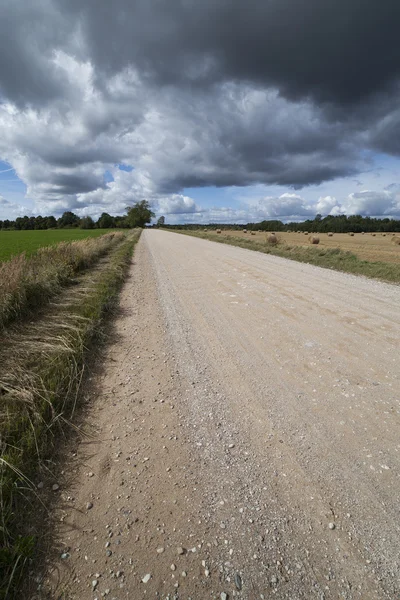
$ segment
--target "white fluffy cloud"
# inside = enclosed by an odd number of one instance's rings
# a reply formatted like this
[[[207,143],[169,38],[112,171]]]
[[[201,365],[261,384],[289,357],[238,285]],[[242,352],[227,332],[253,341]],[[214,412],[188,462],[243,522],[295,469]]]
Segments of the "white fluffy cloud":
[[[352,193],[347,198],[342,205],[342,211],[347,214],[362,214],[368,216],[387,216],[400,217],[400,189],[396,186],[389,186],[391,188],[380,192],[368,190]]]
[[[3,220],[7,219],[12,220],[20,216],[25,216],[23,215],[31,216],[32,212],[28,209],[16,203],[11,202],[6,200],[4,197],[0,195],[0,219]]]

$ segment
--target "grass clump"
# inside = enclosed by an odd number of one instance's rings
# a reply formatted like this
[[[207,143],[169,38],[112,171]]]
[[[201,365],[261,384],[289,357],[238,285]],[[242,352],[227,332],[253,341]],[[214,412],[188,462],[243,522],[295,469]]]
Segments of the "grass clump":
[[[26,510],[37,494],[36,487],[32,482],[39,468],[54,446],[65,424],[72,419],[76,406],[88,351],[101,333],[101,323],[105,314],[114,306],[131,260],[133,248],[139,237],[140,230],[132,234],[119,236],[100,265],[82,274],[77,285],[65,289],[44,312],[37,322],[19,325],[13,328],[0,352],[0,497],[1,507],[0,538],[0,600],[18,597],[18,588],[25,565],[34,554],[36,531],[32,522],[25,518]],[[92,260],[90,252],[88,260]]]
[[[0,330],[13,321],[36,311],[39,307],[44,305],[60,291],[62,287],[71,283],[76,274],[94,265],[114,247],[124,239],[125,234],[120,232],[106,234],[100,237],[71,242],[62,242],[57,245],[41,248],[29,258],[23,253],[14,257],[9,261],[0,263]]]
[[[293,260],[335,270],[382,280],[389,282],[400,283],[400,264],[362,260],[351,252],[342,250],[338,248],[322,248],[315,245],[307,247],[286,244],[278,239],[276,243],[270,243],[267,238],[264,245],[247,238],[242,238],[231,236],[218,236],[208,233],[190,231],[183,234],[244,248]]]

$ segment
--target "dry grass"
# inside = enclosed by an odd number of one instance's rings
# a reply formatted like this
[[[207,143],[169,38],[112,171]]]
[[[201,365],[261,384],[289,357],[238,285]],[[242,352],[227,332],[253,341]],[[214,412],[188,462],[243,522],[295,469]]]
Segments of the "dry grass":
[[[103,249],[107,255],[97,265],[78,276],[76,285],[65,288],[42,313],[36,321],[17,324],[10,328],[0,350],[0,504],[2,521],[0,525],[0,598],[19,598],[18,594],[10,591],[17,589],[22,567],[35,550],[33,532],[35,523],[26,521],[26,507],[35,499],[36,493],[32,480],[43,460],[51,455],[51,449],[63,427],[74,415],[88,350],[94,339],[100,339],[100,324],[104,314],[114,303],[127,269],[134,244],[139,236],[139,232],[130,235],[104,240],[100,247],[90,249],[86,247],[75,254],[76,249],[72,250],[73,255],[89,264],[94,260],[93,255]],[[71,250],[63,248],[60,253],[66,252],[69,259]]]
[[[0,290],[0,330],[8,324],[47,303],[64,286],[68,284],[77,273],[92,266],[112,248],[121,243],[125,236],[123,232],[112,232],[97,238],[93,238],[72,242],[62,242],[58,245],[41,248],[32,256],[27,258],[24,253],[16,256],[9,261],[0,263],[0,281],[2,282]]]

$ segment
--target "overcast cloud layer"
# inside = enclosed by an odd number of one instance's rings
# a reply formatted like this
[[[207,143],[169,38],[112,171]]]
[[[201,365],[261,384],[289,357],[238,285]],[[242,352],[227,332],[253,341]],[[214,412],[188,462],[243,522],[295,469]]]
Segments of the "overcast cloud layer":
[[[158,214],[175,215],[171,220],[248,220],[252,218],[305,218],[319,212],[326,214],[355,213],[400,216],[399,180],[379,190],[349,190],[345,198],[315,197],[313,202],[303,199],[301,188],[371,170],[374,152],[400,156],[400,45],[398,41],[400,2],[392,0],[305,0],[246,0],[113,0],[12,0],[0,0],[0,156],[27,186],[27,197],[34,201],[34,213],[57,214],[69,208],[79,214],[122,213],[127,205],[145,197],[151,201]],[[282,194],[265,194],[239,207],[203,207],[185,193],[185,188],[252,186],[258,184],[282,187]],[[0,196],[0,210],[12,216],[20,207]]]

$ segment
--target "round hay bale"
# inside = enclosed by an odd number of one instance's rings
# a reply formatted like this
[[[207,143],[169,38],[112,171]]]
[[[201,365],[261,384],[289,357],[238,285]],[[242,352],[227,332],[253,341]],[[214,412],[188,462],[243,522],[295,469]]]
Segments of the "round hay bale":
[[[365,232],[363,231],[360,233],[363,235],[365,235]]]
[[[270,245],[275,245],[278,243],[278,239],[275,234],[270,233],[267,237],[267,243]]]
[[[204,228],[204,232],[207,232],[207,230],[208,229]]]
[[[333,232],[328,232],[327,236],[328,235],[330,237],[334,236],[333,235]]]
[[[243,233],[247,234],[245,233],[247,233],[247,229],[243,229]]]
[[[316,236],[310,236],[309,240],[311,244],[315,244],[316,245],[320,243],[320,238]]]
[[[255,231],[251,231],[251,235],[256,235],[256,232]]]
[[[376,236],[376,233],[374,233],[370,234],[374,237]]]
[[[287,230],[287,233],[291,233],[291,230]]]
[[[396,244],[394,245],[399,245],[400,247],[400,237],[396,236],[393,236],[391,239],[391,243]]]
[[[386,237],[386,233],[382,233],[382,237]]]
[[[349,236],[353,237],[354,236],[354,232],[349,232]]]
[[[305,230],[304,235],[309,235],[309,233],[310,232],[306,231]]]
[[[217,229],[216,232],[219,234],[221,234],[222,230],[221,232],[221,229]]]

